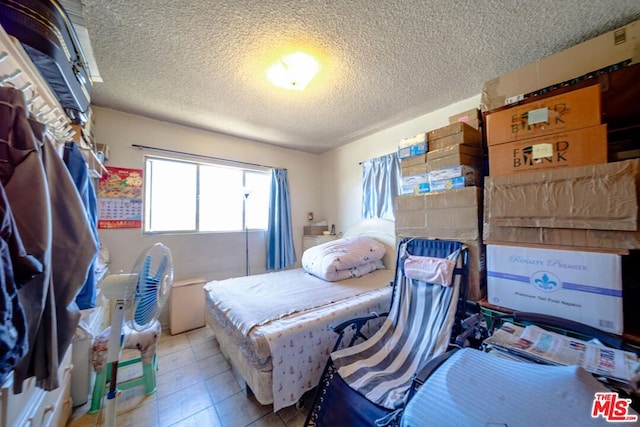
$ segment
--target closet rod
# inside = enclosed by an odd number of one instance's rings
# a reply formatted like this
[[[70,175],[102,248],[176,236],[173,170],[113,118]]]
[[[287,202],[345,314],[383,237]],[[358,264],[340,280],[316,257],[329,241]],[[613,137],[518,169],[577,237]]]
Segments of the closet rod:
[[[130,145],[135,148],[141,149],[151,150],[174,154],[183,155],[199,158],[241,164],[250,166],[254,166],[272,169],[281,169],[288,170],[285,168],[279,168],[272,166],[240,161],[210,156],[168,149],[155,147],[136,144]]]

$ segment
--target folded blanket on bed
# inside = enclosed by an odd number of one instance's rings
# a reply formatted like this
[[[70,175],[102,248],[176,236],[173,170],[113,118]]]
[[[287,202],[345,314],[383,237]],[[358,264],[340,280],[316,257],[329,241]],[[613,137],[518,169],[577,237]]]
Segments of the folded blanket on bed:
[[[382,259],[386,250],[384,245],[371,237],[363,236],[354,236],[339,239],[309,248],[303,254],[301,262],[304,270],[313,275],[328,281],[335,281],[347,278],[359,277],[376,269],[385,268]]]

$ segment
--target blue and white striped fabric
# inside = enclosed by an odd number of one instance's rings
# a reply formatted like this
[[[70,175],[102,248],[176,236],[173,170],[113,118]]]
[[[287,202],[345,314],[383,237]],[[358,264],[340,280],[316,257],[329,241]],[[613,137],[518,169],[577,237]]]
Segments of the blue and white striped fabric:
[[[606,387],[580,366],[559,366],[541,365],[504,359],[473,349],[466,348],[457,351],[432,374],[405,408],[400,425],[404,427],[432,426],[445,427],[456,427],[517,426],[521,427],[556,426],[606,426],[616,423],[608,423],[604,417],[591,417],[595,394],[611,392]],[[628,415],[638,415],[629,408]]]
[[[454,276],[454,286],[444,286],[431,284],[408,278],[403,273],[403,269],[398,269],[398,273],[396,295],[389,316],[379,331],[368,340],[355,346],[333,352],[331,358],[340,375],[348,385],[371,401],[391,410],[402,407],[413,376],[420,367],[433,357],[446,352],[455,318],[460,276]],[[460,264],[460,249],[446,258]]]

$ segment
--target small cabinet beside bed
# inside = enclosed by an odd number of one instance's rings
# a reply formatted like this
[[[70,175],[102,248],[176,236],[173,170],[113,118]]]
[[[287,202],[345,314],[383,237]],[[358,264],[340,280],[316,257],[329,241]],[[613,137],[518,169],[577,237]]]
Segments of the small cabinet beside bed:
[[[336,235],[303,235],[302,240],[302,252],[303,252],[312,247],[331,241],[335,240],[339,237]]]
[[[342,250],[344,263],[349,263],[352,256],[364,260],[363,252],[371,253],[374,258],[384,252],[382,260],[375,261],[377,269],[365,264],[349,270],[355,275],[344,280],[328,281],[307,273],[312,270],[316,274],[315,268],[308,267],[210,282],[205,286],[207,323],[212,329],[220,345],[221,350],[232,366],[236,377],[240,376],[260,404],[273,404],[275,410],[296,404],[303,394],[316,386],[337,336],[329,327],[345,320],[375,312],[382,313],[388,311],[391,299],[391,285],[395,271],[395,231],[393,222],[378,219],[362,221],[345,233],[344,238],[330,243],[333,251]],[[371,324],[368,330],[362,331],[369,337],[382,325],[382,320]],[[360,244],[366,243],[372,247],[366,250],[349,246],[356,241]],[[326,276],[331,280],[344,277],[342,271]],[[303,259],[303,267],[312,259],[308,256]],[[322,251],[324,246],[316,246],[313,251]],[[346,254],[345,248],[353,249],[352,254]]]

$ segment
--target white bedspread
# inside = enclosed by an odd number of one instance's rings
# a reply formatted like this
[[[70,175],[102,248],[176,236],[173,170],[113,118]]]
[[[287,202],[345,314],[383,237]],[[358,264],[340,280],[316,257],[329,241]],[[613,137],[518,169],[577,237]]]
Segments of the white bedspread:
[[[377,270],[363,277],[335,282],[328,282],[307,273],[300,268],[296,269],[209,282],[204,287],[218,308],[226,314],[231,322],[246,336],[253,327],[290,314],[346,299],[389,284],[389,270]]]
[[[388,286],[377,290],[371,291],[351,299],[299,314],[260,327],[269,343],[273,360],[272,381],[273,404],[274,412],[282,408],[293,405],[302,397],[304,393],[317,385],[338,336],[330,327],[349,319],[365,316],[374,312],[385,313],[390,307],[392,287]],[[380,327],[385,318],[369,321],[361,331],[368,337],[372,336]],[[344,348],[353,335],[353,329],[347,328],[344,339],[340,348]]]

